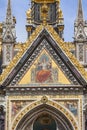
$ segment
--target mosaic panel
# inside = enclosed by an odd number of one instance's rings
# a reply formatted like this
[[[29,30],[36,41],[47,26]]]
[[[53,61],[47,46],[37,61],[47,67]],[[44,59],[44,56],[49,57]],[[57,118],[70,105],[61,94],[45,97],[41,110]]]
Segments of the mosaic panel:
[[[26,100],[27,101],[20,100],[16,100],[18,101],[12,101],[11,104],[11,111],[12,111],[11,113],[12,121],[16,115],[25,107],[31,102]]]
[[[49,83],[49,82],[53,83],[58,81],[58,69],[57,68],[53,68],[52,66],[52,62],[48,56],[48,54],[47,56],[44,52],[44,54],[42,54],[37,63],[38,64],[34,64],[35,66],[35,68],[31,70],[31,80],[32,82],[43,83]]]
[[[72,112],[72,113],[78,120],[78,101],[76,100],[71,100],[67,101],[58,101],[59,103],[63,105],[71,112]]]

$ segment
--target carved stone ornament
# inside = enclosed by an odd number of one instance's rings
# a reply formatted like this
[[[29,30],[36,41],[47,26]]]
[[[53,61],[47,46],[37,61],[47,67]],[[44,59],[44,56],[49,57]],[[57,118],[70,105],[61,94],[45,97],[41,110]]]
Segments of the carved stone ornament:
[[[47,96],[43,96],[41,99],[41,102],[44,104],[48,102],[48,100]]]

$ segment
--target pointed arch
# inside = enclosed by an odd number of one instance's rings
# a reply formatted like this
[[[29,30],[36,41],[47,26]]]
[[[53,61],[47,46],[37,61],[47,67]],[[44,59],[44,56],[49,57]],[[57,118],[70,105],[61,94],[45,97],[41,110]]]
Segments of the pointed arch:
[[[12,130],[25,130],[25,127],[29,125],[27,124],[33,124],[30,122],[33,122],[36,118],[43,113],[47,113],[51,115],[54,119],[55,118],[56,121],[59,122],[59,125],[60,123],[63,128],[64,126],[64,130],[68,129],[69,130],[78,130],[78,127],[77,122],[73,115],[66,109],[61,106],[61,105],[56,103],[56,102],[48,100],[45,104],[45,102],[42,103],[42,99],[41,101],[36,101],[38,102],[33,103],[22,110],[16,117],[13,122],[12,126]]]

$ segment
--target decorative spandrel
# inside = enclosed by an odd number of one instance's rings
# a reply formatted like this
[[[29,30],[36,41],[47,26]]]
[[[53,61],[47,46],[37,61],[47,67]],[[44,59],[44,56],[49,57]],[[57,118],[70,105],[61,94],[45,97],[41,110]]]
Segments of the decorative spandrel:
[[[78,105],[78,101],[76,100],[69,100],[65,101],[57,101],[59,102],[67,108],[76,118],[77,120],[78,118],[78,107],[79,109]]]
[[[30,103],[32,103],[28,100],[25,101],[21,100],[16,100],[18,101],[13,100],[11,103],[11,122],[19,112]]]

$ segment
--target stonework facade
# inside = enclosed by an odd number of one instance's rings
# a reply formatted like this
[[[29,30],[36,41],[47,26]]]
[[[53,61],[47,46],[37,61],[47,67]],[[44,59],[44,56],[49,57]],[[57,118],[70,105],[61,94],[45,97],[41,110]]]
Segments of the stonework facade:
[[[26,19],[27,21],[26,28],[28,36],[24,44],[18,43],[16,41],[16,31],[15,27],[16,21],[15,17],[12,16],[12,11],[11,2],[12,1],[8,0],[6,18],[5,22],[0,24],[0,41],[1,63],[1,69],[2,71],[0,77],[0,130],[87,130],[87,70],[86,72],[87,66],[87,22],[85,21],[83,16],[82,1],[78,0],[78,11],[74,26],[75,29],[74,34],[74,39],[73,43],[71,42],[65,42],[63,34],[64,32],[64,22],[63,13],[60,6],[60,0],[31,0],[31,8],[27,10],[26,14],[27,18]]]

